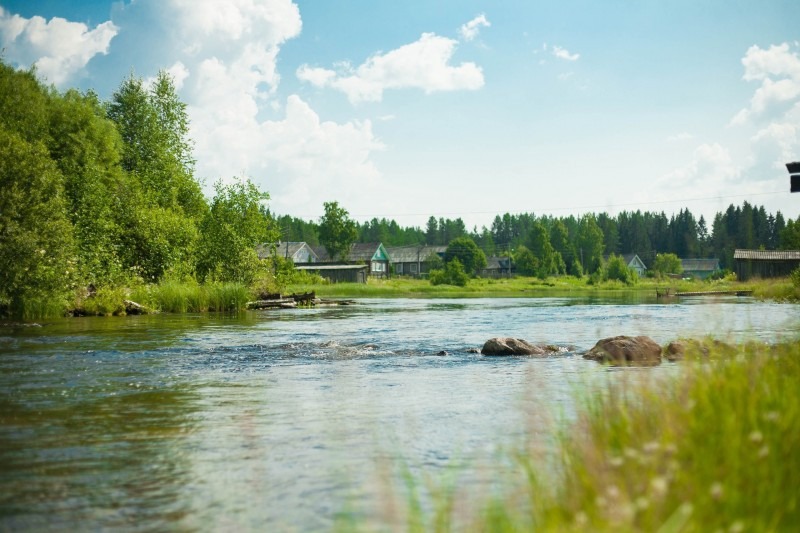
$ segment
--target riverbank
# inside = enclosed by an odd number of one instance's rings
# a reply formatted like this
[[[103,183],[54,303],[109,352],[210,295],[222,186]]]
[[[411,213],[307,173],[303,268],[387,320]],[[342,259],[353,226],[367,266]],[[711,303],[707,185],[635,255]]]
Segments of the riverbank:
[[[288,292],[308,292],[313,291],[322,296],[333,297],[407,298],[512,297],[609,295],[618,294],[639,294],[647,296],[655,296],[668,290],[673,295],[680,292],[751,292],[755,298],[795,302],[800,301],[800,287],[794,286],[789,278],[739,282],[728,279],[705,281],[698,280],[642,279],[631,285],[610,281],[589,285],[586,279],[567,276],[544,279],[517,276],[512,278],[492,279],[472,279],[465,288],[447,285],[432,285],[426,280],[404,278],[378,279],[370,278],[367,283],[309,284],[289,285]]]
[[[494,494],[485,498],[465,524],[457,512],[459,492],[451,477],[434,479],[406,478],[405,487],[395,492],[406,497],[385,507],[403,509],[387,521],[401,519],[410,531],[449,531],[453,529],[481,531],[789,531],[800,521],[800,431],[800,343],[789,343],[773,346],[753,343],[740,346],[734,354],[712,351],[708,358],[682,363],[678,373],[665,379],[620,380],[583,396],[577,418],[558,438],[561,453],[545,457],[532,445],[507,459],[519,474],[500,476]],[[421,505],[419,493],[434,493],[434,505]]]

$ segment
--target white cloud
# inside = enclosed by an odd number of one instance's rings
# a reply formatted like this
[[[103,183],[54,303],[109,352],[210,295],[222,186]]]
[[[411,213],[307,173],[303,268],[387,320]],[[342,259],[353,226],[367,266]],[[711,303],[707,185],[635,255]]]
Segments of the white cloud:
[[[788,42],[780,45],[772,45],[766,50],[756,46],[750,47],[742,59],[742,63],[745,69],[743,79],[747,81],[761,81],[761,84],[752,96],[749,107],[741,109],[733,118],[730,124],[741,125],[753,120],[765,119],[769,120],[780,114],[800,97],[800,58],[797,53],[792,51]]]
[[[683,132],[667,137],[666,142],[678,142],[690,140],[694,138],[694,136],[687,132]]]
[[[478,36],[481,27],[490,27],[491,24],[486,17],[485,14],[481,14],[460,27],[459,31],[464,41],[472,41]]]
[[[688,199],[715,195],[730,188],[731,184],[737,180],[740,175],[740,169],[734,162],[730,152],[724,147],[717,143],[707,143],[699,146],[695,149],[692,160],[686,165],[676,169],[662,177],[659,181],[659,193],[679,199]]]
[[[449,64],[454,53],[457,41],[430,33],[423,33],[419,40],[386,53],[374,55],[355,69],[346,65],[342,66],[336,71],[302,65],[297,71],[298,78],[320,87],[332,87],[346,94],[351,103],[357,103],[365,101],[381,101],[384,91],[388,89],[413,88],[421,89],[428,93],[440,91],[473,90],[481,88],[484,83],[482,68],[471,62],[465,62],[455,66]]]
[[[48,81],[60,86],[69,81],[84,68],[95,55],[108,53],[110,42],[117,35],[118,29],[111,21],[105,22],[90,30],[86,24],[68,21],[62,18],[55,17],[48,21],[38,15],[27,19],[16,14],[12,15],[0,7],[0,48],[5,49],[6,57],[14,63],[24,67],[35,64],[40,75]]]
[[[580,54],[576,53],[571,53],[567,50],[555,44],[552,48],[552,54],[557,58],[569,61],[576,61],[580,58]]]

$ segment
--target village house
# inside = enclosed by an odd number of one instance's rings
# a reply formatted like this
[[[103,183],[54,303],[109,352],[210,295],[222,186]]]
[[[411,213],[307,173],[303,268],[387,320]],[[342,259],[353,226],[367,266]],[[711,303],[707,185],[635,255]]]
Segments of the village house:
[[[700,258],[684,259],[680,259],[682,268],[682,275],[685,276],[703,280],[708,278],[716,272],[720,271],[719,259],[715,258]]]
[[[511,277],[513,266],[512,258],[505,256],[500,257],[498,256],[487,256],[487,266],[479,272],[480,277],[489,278]]]
[[[646,265],[636,253],[629,253],[625,254],[619,254],[619,257],[622,257],[624,263],[627,267],[636,272],[639,277],[644,277],[647,270]],[[607,262],[610,256],[606,256],[605,261]]]
[[[319,263],[323,263],[343,265],[366,265],[367,276],[383,278],[384,277],[390,277],[390,257],[385,247],[380,243],[353,243],[344,261],[334,261],[330,256],[325,248],[320,246],[314,248]]]
[[[789,276],[791,272],[800,267],[800,250],[754,250],[736,249],[734,253],[734,269],[738,280],[745,281],[751,278],[772,278]]]
[[[318,257],[310,245],[304,242],[279,242],[277,243],[267,243],[259,245],[256,249],[259,259],[265,259],[272,256],[272,250],[275,249],[275,255],[287,259],[291,259],[295,264],[300,263],[317,263]]]
[[[399,275],[415,277],[423,277],[428,274],[431,268],[431,258],[434,256],[442,260],[447,247],[443,246],[413,245],[408,246],[388,247],[386,249],[390,258],[390,262],[392,273]]]

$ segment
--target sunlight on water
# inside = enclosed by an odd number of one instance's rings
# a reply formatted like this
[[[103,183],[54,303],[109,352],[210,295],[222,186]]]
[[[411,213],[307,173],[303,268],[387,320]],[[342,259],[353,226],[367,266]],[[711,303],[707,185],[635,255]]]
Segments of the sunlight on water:
[[[535,445],[552,452],[554,429],[574,418],[576,394],[609,381],[672,373],[676,365],[616,371],[583,360],[579,355],[604,336],[647,334],[662,344],[679,337],[712,335],[725,340],[785,340],[800,330],[800,307],[733,298],[684,300],[670,304],[550,298],[546,299],[364,300],[354,307],[248,313],[241,316],[159,316],[60,320],[37,327],[0,326],[0,529],[225,529],[256,528],[310,530],[330,528],[337,513],[351,508],[379,520],[400,469],[444,475],[455,470],[459,482],[479,494],[489,491],[497,468],[514,448]],[[565,347],[564,355],[545,359],[483,357],[470,351],[492,336],[513,336]]]

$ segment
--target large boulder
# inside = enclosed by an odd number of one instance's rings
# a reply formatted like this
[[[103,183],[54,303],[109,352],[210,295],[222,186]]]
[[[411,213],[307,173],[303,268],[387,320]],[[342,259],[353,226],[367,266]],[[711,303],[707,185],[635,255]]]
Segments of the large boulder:
[[[500,337],[487,340],[483,346],[480,353],[484,355],[495,356],[525,355],[542,356],[552,355],[561,351],[560,347],[549,345],[538,345],[530,343],[522,339],[509,338],[505,337]]]
[[[618,336],[599,340],[594,347],[585,354],[584,358],[606,363],[617,364],[656,365],[661,364],[661,346],[648,336]]]

